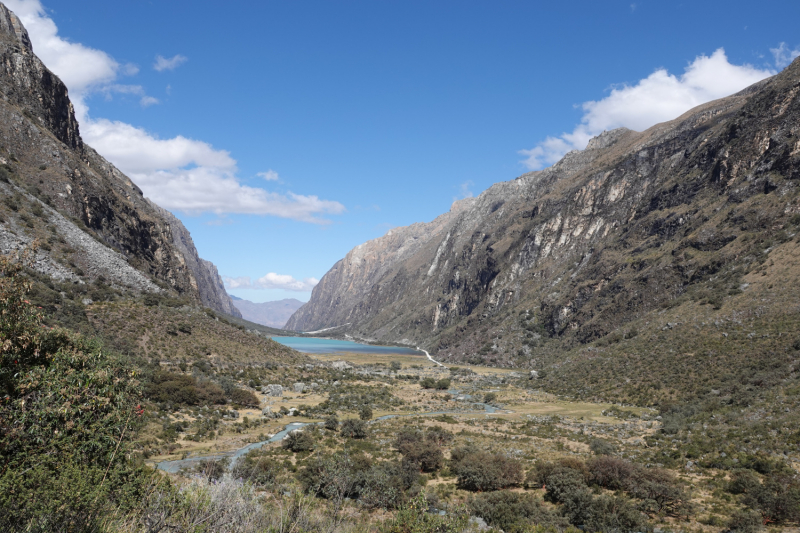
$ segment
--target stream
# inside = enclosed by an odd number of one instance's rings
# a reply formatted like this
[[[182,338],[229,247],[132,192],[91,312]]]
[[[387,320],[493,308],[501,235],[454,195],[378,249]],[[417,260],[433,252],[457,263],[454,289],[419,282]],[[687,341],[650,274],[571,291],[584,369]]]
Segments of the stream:
[[[160,462],[156,464],[157,468],[169,473],[177,473],[183,469],[188,469],[200,462],[207,460],[216,460],[224,458],[231,458],[231,467],[238,459],[252,450],[257,449],[267,444],[283,440],[286,436],[290,432],[310,424],[321,424],[322,422],[311,423],[293,422],[286,425],[282,430],[266,440],[250,444],[239,449],[227,452],[193,457],[188,457],[184,459]],[[401,414],[391,414],[378,417],[374,421],[386,420],[397,417],[422,416],[434,416],[438,415],[475,413],[467,411],[436,411],[432,412]],[[486,414],[494,414],[502,409],[482,402],[471,402],[473,406],[482,406]],[[471,400],[472,396],[460,393],[456,389],[447,391],[454,396],[463,397],[465,402]]]

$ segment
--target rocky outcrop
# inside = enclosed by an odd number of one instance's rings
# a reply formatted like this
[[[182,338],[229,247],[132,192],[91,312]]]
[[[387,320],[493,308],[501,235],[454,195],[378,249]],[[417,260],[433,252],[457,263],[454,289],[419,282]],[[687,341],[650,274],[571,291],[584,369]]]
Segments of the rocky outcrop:
[[[313,289],[311,300],[293,314],[286,324],[285,329],[300,331],[316,330],[361,320],[372,311],[363,303],[378,283],[395,275],[403,275],[393,271],[406,261],[426,252],[431,253],[430,247],[454,221],[458,215],[474,204],[474,199],[468,198],[454,203],[449,211],[429,223],[418,223],[407,227],[391,229],[386,235],[358,246],[352,250],[329,271]]]
[[[40,249],[40,255],[48,256],[44,270],[61,278],[91,281],[99,276],[135,290],[157,291],[159,284],[222,312],[239,316],[225,293],[215,267],[200,260],[188,234],[176,219],[150,203],[131,180],[81,140],[78,124],[66,87],[35,55],[26,31],[14,14],[0,3],[0,177],[5,183],[0,192],[8,200],[0,205],[4,236],[0,245],[9,250],[37,239],[54,243]]]
[[[5,101],[24,109],[59,140],[71,149],[81,151],[83,146],[73,108],[68,96],[67,88],[58,77],[48,70],[34,54],[32,45],[27,32],[15,14],[0,3],[0,71]]]
[[[225,290],[223,282],[214,264],[199,257],[198,253],[189,232],[176,216],[151,202],[151,206],[166,222],[173,237],[173,243],[182,256],[191,274],[192,281],[198,292],[203,305],[230,315],[241,318],[242,316]]]
[[[390,234],[355,248],[323,277],[308,302],[290,320],[286,327],[305,331],[344,325],[338,332],[373,340],[421,345],[445,360],[474,360],[497,364],[533,362],[535,347],[545,340],[556,340],[566,346],[590,342],[660,309],[682,295],[707,292],[729,297],[738,278],[761,258],[755,244],[789,223],[800,178],[800,59],[780,74],[733,96],[699,106],[676,119],[639,133],[623,129],[602,133],[582,151],[571,152],[552,167],[497,184],[433,222],[394,229]]]

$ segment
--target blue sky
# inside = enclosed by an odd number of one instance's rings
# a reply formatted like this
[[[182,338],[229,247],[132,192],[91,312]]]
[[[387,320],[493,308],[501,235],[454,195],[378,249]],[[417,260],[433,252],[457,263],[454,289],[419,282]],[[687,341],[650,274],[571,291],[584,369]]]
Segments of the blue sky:
[[[249,2],[7,0],[29,30],[36,52],[69,86],[86,140],[136,181],[150,198],[174,212],[189,229],[202,256],[216,263],[235,295],[258,302],[293,297],[307,301],[311,285],[352,248],[395,227],[436,218],[456,199],[478,194],[492,184],[552,163],[567,149],[582,148],[590,136],[621,124],[637,130],[674,117],[692,106],[733,92],[782,68],[800,49],[800,2],[792,1],[600,2],[341,1]]]

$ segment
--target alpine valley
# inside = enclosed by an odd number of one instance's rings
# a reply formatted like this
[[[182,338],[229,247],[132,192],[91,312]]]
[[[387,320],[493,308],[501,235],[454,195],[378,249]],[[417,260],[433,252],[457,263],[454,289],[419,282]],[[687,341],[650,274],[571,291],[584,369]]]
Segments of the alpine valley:
[[[642,131],[608,130],[548,168],[495,184],[477,197],[459,200],[434,221],[401,227],[354,248],[321,279],[304,305],[294,298],[262,305],[229,296],[215,265],[201,258],[191,236],[179,219],[144,196],[137,184],[84,142],[66,86],[39,58],[21,19],[0,2],[0,530],[12,532],[168,533],[317,533],[596,532],[625,533],[797,531],[800,519],[800,58],[771,78]],[[155,71],[180,64],[181,55],[157,61]]]

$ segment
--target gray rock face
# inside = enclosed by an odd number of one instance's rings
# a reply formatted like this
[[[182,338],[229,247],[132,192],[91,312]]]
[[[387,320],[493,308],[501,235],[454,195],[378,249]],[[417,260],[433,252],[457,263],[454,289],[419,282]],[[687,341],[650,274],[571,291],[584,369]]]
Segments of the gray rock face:
[[[200,258],[194,244],[190,234],[183,224],[170,212],[151,202],[150,203],[154,210],[159,213],[169,226],[175,247],[180,251],[190,272],[203,305],[217,311],[241,318],[241,314],[226,291],[224,285],[215,265],[210,262]]]
[[[294,383],[293,388],[294,392],[297,393],[303,393],[306,387],[304,383],[297,382],[299,383]]]
[[[429,223],[394,229],[384,236],[355,247],[320,280],[309,301],[286,323],[289,329],[308,331],[337,326],[337,334],[422,346],[442,360],[473,360],[499,364],[533,364],[539,335],[565,342],[587,343],[666,305],[695,284],[709,282],[721,265],[746,269],[747,255],[761,253],[753,248],[726,248],[744,229],[770,234],[767,222],[753,221],[749,209],[781,226],[787,213],[800,213],[800,207],[789,204],[800,178],[800,91],[800,60],[796,60],[780,74],[735,95],[699,106],[674,120],[640,132],[622,129],[604,133],[591,141],[585,150],[571,152],[552,167],[493,185],[477,197],[454,204],[452,210]],[[689,249],[707,254],[699,257]]]
[[[135,184],[94,150],[83,143],[66,87],[35,55],[27,32],[15,15],[0,3],[0,135],[3,147],[0,163],[10,170],[9,180],[0,187],[0,195],[23,199],[26,204],[38,204],[46,223],[55,229],[54,234],[74,251],[68,263],[52,258],[43,247],[35,267],[59,280],[92,281],[101,275],[113,283],[144,291],[160,291],[154,279],[166,284],[180,293],[219,311],[239,316],[225,293],[215,267],[199,258],[188,233],[176,219],[150,203]],[[0,248],[7,251],[27,245],[32,239],[31,229],[14,210],[0,225]]]
[[[283,397],[283,388],[281,385],[273,384],[262,387],[262,392],[268,396],[273,397]]]

